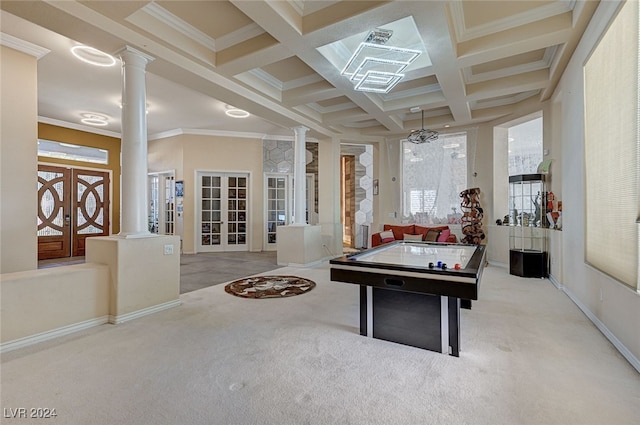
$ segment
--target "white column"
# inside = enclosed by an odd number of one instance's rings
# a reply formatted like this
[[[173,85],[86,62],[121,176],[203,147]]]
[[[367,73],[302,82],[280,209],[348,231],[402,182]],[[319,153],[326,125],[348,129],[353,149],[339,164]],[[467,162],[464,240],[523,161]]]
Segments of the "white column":
[[[309,129],[303,126],[293,128],[295,133],[294,152],[295,156],[294,167],[294,225],[306,225],[306,216],[305,212],[306,202],[306,139],[305,134]]]
[[[146,88],[145,79],[145,66],[155,58],[127,46],[117,54],[122,62],[122,109],[121,186],[121,226],[119,235],[126,237],[142,237],[151,235],[148,228],[147,158]]]

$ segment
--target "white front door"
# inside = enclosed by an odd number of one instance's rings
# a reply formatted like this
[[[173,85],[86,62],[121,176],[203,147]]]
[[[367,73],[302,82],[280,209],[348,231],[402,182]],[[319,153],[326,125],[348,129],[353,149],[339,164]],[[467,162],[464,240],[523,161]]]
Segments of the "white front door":
[[[241,251],[248,251],[249,247],[248,220],[248,214],[249,208],[248,203],[249,177],[248,173],[232,173],[198,172],[197,177],[198,211],[196,212],[198,217],[196,229],[196,244],[198,252]]]

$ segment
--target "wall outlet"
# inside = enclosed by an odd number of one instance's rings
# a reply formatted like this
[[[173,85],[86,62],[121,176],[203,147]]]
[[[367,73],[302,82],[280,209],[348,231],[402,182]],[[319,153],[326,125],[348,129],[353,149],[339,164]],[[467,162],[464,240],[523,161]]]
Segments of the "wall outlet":
[[[164,255],[172,255],[174,252],[173,245],[169,244],[168,245],[164,245]]]

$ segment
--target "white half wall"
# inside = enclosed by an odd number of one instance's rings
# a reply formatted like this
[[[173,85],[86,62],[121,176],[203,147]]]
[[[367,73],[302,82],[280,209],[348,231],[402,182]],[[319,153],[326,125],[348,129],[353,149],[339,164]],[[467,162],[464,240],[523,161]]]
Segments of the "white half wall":
[[[99,324],[107,322],[109,310],[109,268],[105,265],[87,263],[83,264],[3,274],[0,283],[0,291],[2,295],[0,300],[2,320],[0,327],[3,352],[8,344],[18,348],[26,344],[27,339],[39,336],[30,343],[67,333],[55,330],[66,329],[70,331],[78,330],[78,324],[85,323]]]

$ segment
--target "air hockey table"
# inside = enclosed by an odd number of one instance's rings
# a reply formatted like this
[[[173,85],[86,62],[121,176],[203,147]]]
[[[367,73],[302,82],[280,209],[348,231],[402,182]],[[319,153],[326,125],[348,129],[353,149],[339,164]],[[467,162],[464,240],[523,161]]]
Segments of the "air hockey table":
[[[479,287],[485,263],[485,245],[450,244],[407,241],[396,241],[358,253],[344,256],[330,260],[330,276],[333,281],[360,285],[360,335],[376,338],[448,354],[458,357],[460,349],[460,314],[461,300],[477,300]]]

